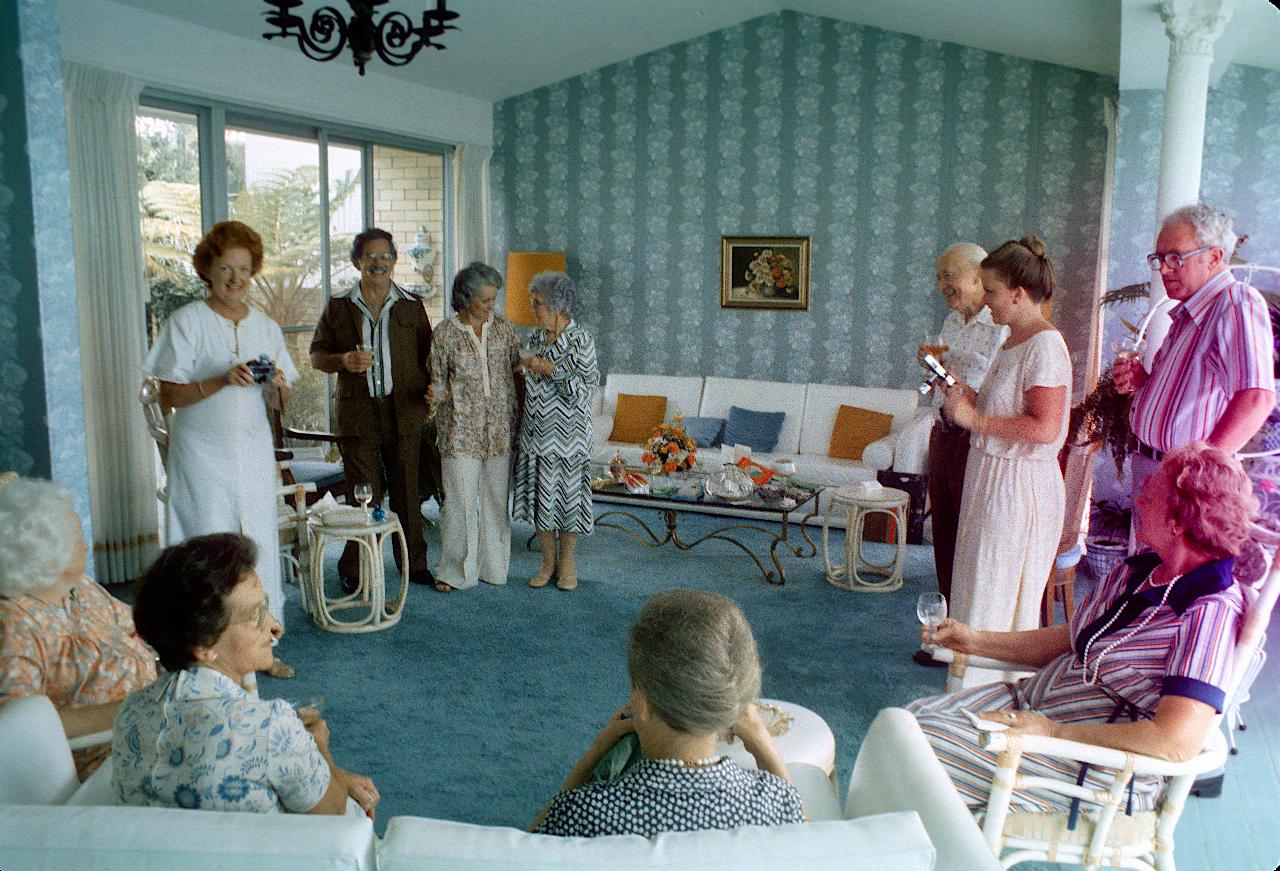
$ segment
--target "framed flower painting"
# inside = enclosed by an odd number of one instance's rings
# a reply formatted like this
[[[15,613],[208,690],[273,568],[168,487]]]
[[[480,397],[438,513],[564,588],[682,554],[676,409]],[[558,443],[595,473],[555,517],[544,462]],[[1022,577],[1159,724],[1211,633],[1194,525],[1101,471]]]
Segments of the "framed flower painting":
[[[721,308],[785,309],[809,310],[809,265],[810,237],[760,237],[722,236],[722,259]]]

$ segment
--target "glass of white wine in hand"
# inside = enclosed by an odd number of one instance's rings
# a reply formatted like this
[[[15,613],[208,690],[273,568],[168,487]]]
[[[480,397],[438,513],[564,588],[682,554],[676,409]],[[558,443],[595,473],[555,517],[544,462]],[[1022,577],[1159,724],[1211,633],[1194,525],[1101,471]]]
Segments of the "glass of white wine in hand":
[[[928,631],[926,643],[930,646],[935,646],[933,639],[933,632],[947,618],[947,605],[946,598],[939,592],[925,592],[918,597],[916,609],[918,618]]]

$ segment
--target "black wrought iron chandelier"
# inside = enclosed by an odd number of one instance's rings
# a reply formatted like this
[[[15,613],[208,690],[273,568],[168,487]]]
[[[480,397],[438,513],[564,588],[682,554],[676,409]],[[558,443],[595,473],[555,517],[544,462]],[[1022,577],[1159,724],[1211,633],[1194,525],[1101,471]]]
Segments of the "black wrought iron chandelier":
[[[446,8],[446,0],[436,0],[436,8],[423,10],[421,26],[416,26],[408,15],[399,11],[388,12],[375,22],[375,10],[388,0],[346,0],[352,11],[349,22],[333,6],[326,6],[314,12],[308,25],[301,16],[293,14],[292,10],[302,5],[302,0],[264,0],[273,10],[263,13],[268,22],[279,30],[262,34],[268,40],[278,37],[295,37],[303,53],[312,60],[325,61],[334,60],[348,44],[360,74],[365,75],[365,67],[375,54],[388,65],[401,66],[407,64],[425,47],[443,50],[447,47],[436,41],[447,30],[456,29],[450,22],[459,16]]]

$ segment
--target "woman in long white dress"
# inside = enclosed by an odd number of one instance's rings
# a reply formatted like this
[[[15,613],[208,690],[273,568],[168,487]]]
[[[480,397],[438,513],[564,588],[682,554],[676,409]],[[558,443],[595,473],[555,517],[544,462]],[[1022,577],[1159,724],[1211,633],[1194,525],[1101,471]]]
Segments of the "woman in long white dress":
[[[1041,306],[1054,291],[1053,266],[1035,235],[1005,243],[981,262],[984,298],[995,323],[1009,326],[1010,336],[997,355],[979,392],[961,382],[949,389],[943,412],[952,422],[970,431],[970,452],[966,467],[958,534],[950,614],[958,621],[985,631],[1018,631],[1038,628],[1040,603],[1061,535],[1064,507],[1063,481],[1056,457],[1066,438],[1071,370],[1070,358],[1061,334],[1045,319]],[[999,677],[996,673],[970,668],[966,673],[965,686],[988,682]]]
[[[166,543],[171,546],[194,536],[220,532],[237,532],[251,537],[258,546],[257,573],[267,592],[270,614],[283,625],[283,593],[278,552],[275,458],[266,404],[269,399],[283,407],[289,386],[298,376],[278,324],[246,303],[253,276],[261,270],[264,249],[259,234],[239,221],[217,223],[198,245],[193,257],[196,272],[208,287],[209,297],[178,309],[165,323],[142,368],[161,383],[161,405],[171,409],[167,470]],[[261,373],[259,382],[249,364],[265,355],[275,369]],[[291,677],[294,670],[276,658],[269,673],[276,677]]]

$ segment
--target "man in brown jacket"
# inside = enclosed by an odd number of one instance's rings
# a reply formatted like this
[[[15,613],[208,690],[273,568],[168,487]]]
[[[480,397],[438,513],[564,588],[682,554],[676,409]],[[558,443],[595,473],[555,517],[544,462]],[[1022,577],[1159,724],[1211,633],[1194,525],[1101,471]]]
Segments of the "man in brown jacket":
[[[390,508],[398,515],[407,539],[410,581],[426,585],[435,582],[427,563],[420,508],[419,468],[422,433],[427,418],[431,329],[420,299],[390,280],[397,256],[392,235],[375,227],[355,236],[350,258],[360,273],[359,283],[330,299],[318,323],[310,349],[313,368],[337,375],[334,428],[343,462],[347,500],[355,505],[353,489],[359,482],[372,485],[374,504],[381,504],[385,484],[390,493]],[[338,564],[344,590],[355,590],[360,554],[354,542],[349,542]]]

